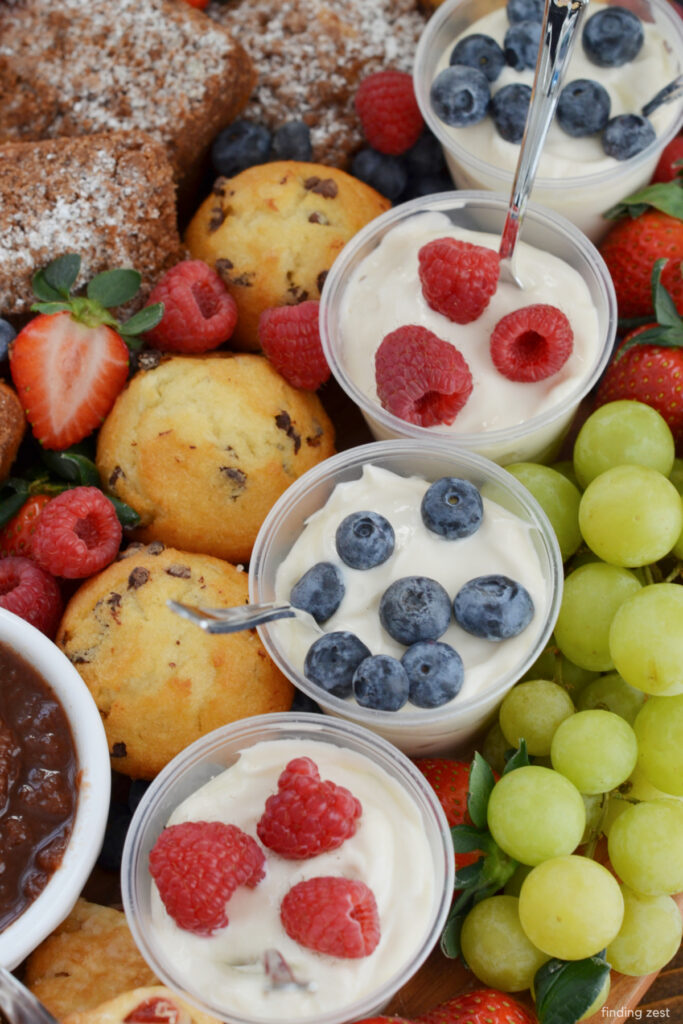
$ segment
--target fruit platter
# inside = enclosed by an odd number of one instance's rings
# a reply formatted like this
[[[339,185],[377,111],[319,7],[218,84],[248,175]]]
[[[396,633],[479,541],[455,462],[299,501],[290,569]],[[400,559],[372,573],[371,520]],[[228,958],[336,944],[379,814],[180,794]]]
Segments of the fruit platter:
[[[529,200],[511,246],[511,192],[539,95],[543,54],[564,6],[552,0],[82,0],[0,0],[0,987],[0,1021],[69,1024],[572,1024],[654,1016],[682,1022],[683,767],[683,9],[673,0],[579,2]]]

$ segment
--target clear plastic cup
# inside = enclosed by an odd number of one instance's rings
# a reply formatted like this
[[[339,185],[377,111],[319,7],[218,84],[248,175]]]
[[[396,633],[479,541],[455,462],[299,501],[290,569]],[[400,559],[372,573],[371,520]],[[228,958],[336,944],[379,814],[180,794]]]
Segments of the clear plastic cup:
[[[446,0],[429,20],[420,39],[414,60],[414,83],[417,101],[428,126],[440,141],[453,180],[460,189],[484,189],[506,194],[510,193],[519,147],[501,140],[497,142],[496,162],[485,158],[468,128],[455,131],[435,115],[430,99],[430,89],[437,71],[448,64],[448,56],[457,37],[473,28],[475,22],[506,4],[504,0]],[[683,125],[683,98],[678,98],[652,116],[658,136],[649,146],[631,158],[588,173],[572,172],[572,152],[582,141],[567,136],[567,161],[543,157],[532,193],[534,201],[565,216],[596,242],[604,236],[611,223],[602,216],[605,211],[649,182],[662,150]],[[683,21],[674,4],[663,0],[606,0],[607,3],[629,8],[646,23],[654,24],[660,32],[673,66],[671,80],[683,70]],[[642,72],[642,107],[656,91],[646,72]],[[565,82],[581,77],[596,77],[591,68],[577,76],[570,63]],[[621,69],[609,69],[610,84],[614,83],[614,73]],[[584,17],[589,18],[594,11],[591,3]],[[531,70],[524,80],[530,82],[534,74]],[[576,51],[581,50],[581,40],[576,41]],[[629,73],[627,64],[623,73]]]
[[[552,527],[537,502],[516,479],[496,465],[476,455],[459,450],[441,440],[419,441],[391,441],[370,443],[333,456],[292,484],[268,514],[258,534],[250,564],[249,583],[250,601],[268,602],[276,598],[276,573],[304,528],[307,518],[325,504],[336,484],[359,478],[367,463],[401,476],[422,478],[430,482],[449,475],[470,480],[483,494],[522,520],[533,547],[545,583],[544,606],[523,634],[528,642],[511,664],[486,687],[466,698],[460,693],[450,704],[435,708],[417,708],[407,705],[395,712],[365,708],[352,699],[337,698],[312,682],[294,665],[286,647],[286,621],[259,627],[260,635],[271,658],[299,689],[318,703],[327,712],[371,729],[411,756],[455,753],[489,722],[506,693],[539,656],[551,634],[559,610],[563,579],[562,560]]]
[[[423,775],[400,751],[357,725],[315,714],[279,713],[248,718],[213,731],[184,750],[159,774],[141,800],[129,828],[123,854],[121,877],[124,909],[136,943],[153,971],[163,982],[227,1024],[271,1024],[285,1020],[290,1024],[337,1024],[375,1015],[420,967],[437,941],[449,910],[454,883],[454,861],[449,827],[439,802]],[[344,1004],[342,995],[333,1009],[310,1016],[292,1017],[284,1012],[278,992],[273,993],[272,1016],[249,1016],[217,1001],[214,993],[203,990],[197,978],[191,977],[186,963],[171,962],[161,947],[151,923],[152,883],[148,868],[149,853],[173,811],[192,793],[235,763],[242,750],[273,740],[313,741],[350,751],[368,760],[368,772],[385,773],[398,785],[416,812],[414,821],[422,828],[431,857],[430,867],[433,873],[432,902],[423,934],[415,933],[411,956],[396,965],[396,970],[360,997]],[[401,850],[392,851],[400,859]],[[410,893],[400,893],[401,900]]]
[[[556,456],[581,400],[597,382],[610,357],[617,327],[617,305],[612,281],[604,261],[590,241],[574,226],[557,214],[530,203],[525,216],[521,233],[521,241],[561,259],[580,274],[588,288],[597,319],[597,338],[592,362],[584,367],[584,372],[554,406],[515,425],[474,433],[463,433],[458,428],[458,416],[452,426],[424,427],[402,420],[382,407],[374,392],[352,376],[348,351],[342,335],[342,315],[350,277],[390,231],[418,214],[433,212],[446,214],[455,227],[501,235],[509,200],[486,192],[464,192],[439,194],[407,202],[376,218],[350,240],[336,259],[327,277],[320,302],[320,329],[323,349],[334,376],[348,395],[359,407],[374,437],[380,439],[401,437],[428,440],[436,437],[447,439],[458,448],[482,455],[500,464],[522,461],[551,461]],[[476,402],[476,385],[467,403]]]

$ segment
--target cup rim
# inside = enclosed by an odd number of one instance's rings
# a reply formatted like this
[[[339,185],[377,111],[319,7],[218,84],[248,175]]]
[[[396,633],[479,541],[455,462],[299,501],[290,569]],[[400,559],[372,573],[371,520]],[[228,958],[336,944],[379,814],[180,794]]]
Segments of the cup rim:
[[[225,725],[201,737],[178,754],[154,779],[140,801],[128,830],[122,856],[121,877],[122,900],[128,924],[138,947],[145,959],[164,984],[180,993],[207,1013],[216,1014],[227,1024],[275,1024],[276,1018],[244,1016],[214,1007],[185,991],[159,960],[151,943],[140,926],[136,910],[141,872],[151,884],[148,868],[141,865],[141,850],[152,817],[167,792],[197,763],[222,750],[226,743],[254,738],[254,742],[264,739],[263,732],[271,730],[274,735],[264,740],[306,736],[345,745],[345,740],[355,752],[360,753],[392,775],[390,768],[400,777],[400,784],[408,790],[423,819],[432,819],[434,825],[431,845],[435,864],[443,861],[444,883],[439,890],[435,887],[432,921],[421,945],[408,962],[379,988],[339,1010],[291,1020],[291,1024],[341,1024],[352,1019],[359,1019],[385,1002],[417,971],[433,949],[449,912],[455,872],[450,829],[443,809],[434,791],[418,768],[395,746],[356,723],[307,712],[276,712],[242,719]]]
[[[269,656],[294,685],[324,708],[360,725],[410,735],[421,725],[429,725],[476,710],[498,700],[538,657],[548,641],[559,613],[563,586],[563,563],[556,536],[544,511],[528,490],[506,470],[477,453],[459,449],[441,439],[433,438],[427,443],[413,439],[396,439],[377,441],[354,447],[331,457],[305,473],[284,492],[269,512],[256,538],[249,569],[249,597],[254,603],[264,599],[260,593],[260,576],[262,564],[282,522],[294,506],[323,480],[334,479],[337,471],[366,464],[384,455],[399,454],[413,455],[417,461],[427,453],[445,457],[469,471],[479,473],[509,492],[524,509],[543,542],[550,568],[549,600],[544,623],[534,646],[523,660],[498,679],[496,685],[455,704],[450,715],[445,714],[444,707],[403,710],[399,713],[362,707],[326,692],[310,681],[289,662],[268,625],[258,626],[258,632]]]
[[[433,39],[454,10],[467,0],[445,0],[429,19],[418,41],[413,64],[413,80],[415,96],[424,121],[443,147],[456,158],[477,171],[498,181],[502,190],[511,188],[515,168],[509,171],[490,163],[467,149],[449,136],[446,125],[434,114],[429,98],[432,78],[427,79],[425,63]],[[556,177],[537,176],[534,187],[537,195],[542,191],[562,190],[567,191],[588,187],[597,188],[602,184],[613,183],[620,170],[624,176],[655,157],[679,131],[683,123],[683,101],[680,101],[680,110],[670,127],[639,153],[615,166],[596,172],[580,175]],[[667,22],[667,35],[677,39],[683,65],[683,20],[666,0],[647,0],[648,4],[658,12]],[[619,0],[602,0],[608,4],[619,4]],[[498,5],[504,7],[505,0]]]
[[[477,451],[515,443],[571,414],[600,377],[610,358],[616,333],[618,316],[616,295],[609,271],[597,249],[582,231],[560,214],[530,200],[524,219],[545,225],[564,238],[569,237],[575,249],[579,251],[603,286],[605,294],[606,333],[590,374],[559,402],[544,412],[512,426],[471,433],[450,432],[409,423],[391,413],[360,389],[350,377],[338,355],[335,335],[331,327],[332,313],[339,305],[357,252],[377,236],[381,237],[398,223],[418,213],[465,208],[471,203],[481,209],[506,213],[510,199],[500,194],[478,190],[460,190],[439,193],[414,199],[394,207],[370,221],[341,250],[330,269],[320,298],[319,325],[323,351],[333,374],[342,388],[362,412],[393,434],[422,439],[443,438],[459,448]]]
[[[0,964],[11,971],[71,912],[96,861],[104,834],[109,808],[111,774],[108,745],[102,721],[94,700],[84,681],[63,652],[43,633],[15,614],[0,607],[0,641],[15,651],[38,671],[60,702],[69,721],[76,751],[80,782],[73,828],[61,861],[41,892],[16,919],[0,932]]]

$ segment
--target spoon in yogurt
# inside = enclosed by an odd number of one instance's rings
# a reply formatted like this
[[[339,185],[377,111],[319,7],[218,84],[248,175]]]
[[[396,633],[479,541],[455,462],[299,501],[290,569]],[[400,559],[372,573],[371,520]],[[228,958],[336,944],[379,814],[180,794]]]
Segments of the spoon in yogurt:
[[[247,604],[234,607],[218,608],[210,608],[182,603],[168,598],[166,604],[173,612],[197,625],[206,632],[214,634],[226,634],[248,629],[274,621],[287,618],[297,618],[321,635],[323,631],[311,614],[286,602],[269,602],[258,604]]]
[[[500,264],[500,280],[514,284],[523,291],[524,286],[514,270],[514,253],[527,203],[535,178],[543,146],[556,106],[565,71],[588,0],[546,0],[539,51],[529,109],[512,187],[509,205],[499,248]]]

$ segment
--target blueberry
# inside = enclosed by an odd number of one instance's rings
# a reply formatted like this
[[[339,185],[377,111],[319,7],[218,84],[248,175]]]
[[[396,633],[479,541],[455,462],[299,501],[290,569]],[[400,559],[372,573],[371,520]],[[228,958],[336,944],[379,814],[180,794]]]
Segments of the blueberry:
[[[97,862],[99,866],[108,871],[119,871],[121,866],[122,854],[128,828],[132,818],[132,813],[127,803],[112,800],[110,807],[101,850]]]
[[[219,133],[212,143],[211,152],[212,165],[217,174],[230,177],[251,166],[266,162],[270,149],[271,135],[265,126],[243,119],[238,119]]]
[[[488,640],[499,641],[515,636],[522,632],[532,619],[534,612],[533,602],[528,592],[520,583],[502,575],[489,575],[475,578],[467,582],[456,595],[453,607],[456,620],[461,627],[469,633]]]
[[[321,713],[322,710],[316,702],[306,694],[296,689],[290,710],[292,712]]]
[[[371,511],[360,511],[348,515],[338,526],[335,538],[337,552],[344,563],[354,569],[369,569],[384,563],[391,555],[394,549],[395,539],[394,530],[386,518],[379,514]]]
[[[541,34],[541,26],[538,22],[530,21],[523,21],[512,24],[505,33],[503,46],[505,58],[508,65],[518,71],[535,68],[539,49]]]
[[[292,160],[306,162],[310,162],[312,155],[312,146],[310,129],[302,120],[293,120],[285,123],[274,131],[271,146],[271,158],[275,160]]]
[[[609,120],[602,134],[603,148],[606,154],[619,161],[627,160],[642,151],[654,141],[656,137],[655,131],[649,120],[641,115],[633,114],[621,114]]]
[[[506,63],[503,51],[497,42],[490,36],[480,33],[475,33],[461,39],[454,47],[449,58],[449,65],[464,65],[481,70],[489,82],[495,82]]]
[[[413,198],[431,195],[444,192],[452,192],[455,186],[450,176],[445,169],[433,174],[426,174],[420,177],[412,179],[409,183],[405,191],[401,196],[399,201],[403,202]]]
[[[403,162],[410,178],[417,178],[427,175],[439,173],[446,170],[446,163],[441,144],[432,132],[426,129],[415,144],[403,154]]]
[[[401,663],[406,671],[410,684],[409,701],[418,707],[429,708],[439,707],[453,699],[459,692],[463,684],[464,672],[463,664],[459,654],[448,644],[436,641],[421,641],[410,646],[401,659]]]
[[[132,814],[136,811],[138,805],[149,787],[150,782],[146,780],[132,780],[128,792],[128,806]]]
[[[589,17],[585,24],[582,36],[582,43],[585,54],[591,62],[601,67],[619,67],[632,60],[637,56],[644,42],[644,34],[642,24],[639,18],[629,10],[618,6],[610,6],[598,11]]]
[[[543,21],[544,9],[544,0],[508,0],[506,8],[508,19],[511,24],[523,21],[533,21],[541,23]]]
[[[561,128],[572,137],[584,137],[602,131],[606,125],[609,118],[611,103],[609,95],[602,85],[590,79],[577,79],[567,84],[560,93],[557,108],[557,120]]]
[[[491,112],[496,128],[503,139],[512,143],[520,143],[523,136],[531,95],[531,88],[523,84],[515,83],[502,87],[493,97],[491,103]]]
[[[381,153],[368,147],[359,151],[352,160],[351,169],[352,175],[374,188],[392,202],[399,197],[406,187],[408,177],[406,169],[401,159],[397,157]]]
[[[9,344],[16,336],[16,332],[10,323],[0,317],[0,361],[5,361],[8,357]]]
[[[326,621],[336,612],[344,596],[345,588],[341,573],[336,566],[328,562],[319,562],[312,566],[293,586],[290,595],[290,601],[292,605],[310,613],[319,624]]]
[[[407,646],[421,640],[437,640],[448,627],[451,615],[450,601],[447,592],[438,582],[428,577],[417,576],[401,577],[390,585],[380,599],[379,612],[381,623],[392,638]]]
[[[444,477],[432,483],[425,493],[421,505],[422,521],[427,529],[450,540],[463,538],[474,534],[480,527],[483,517],[483,503],[478,489],[467,480],[450,477]]]
[[[430,94],[432,106],[437,117],[449,125],[459,127],[479,123],[486,115],[490,98],[489,82],[483,71],[463,65],[452,65],[440,72],[433,81]]]
[[[304,675],[329,693],[342,698],[351,696],[353,674],[362,660],[370,656],[370,649],[354,634],[347,631],[336,631],[325,634],[313,643],[307,652],[304,664]]]
[[[388,655],[376,655],[365,658],[355,671],[353,678],[353,691],[358,704],[364,707],[388,711],[396,711],[407,702],[409,694],[409,681],[405,670],[400,661]]]

